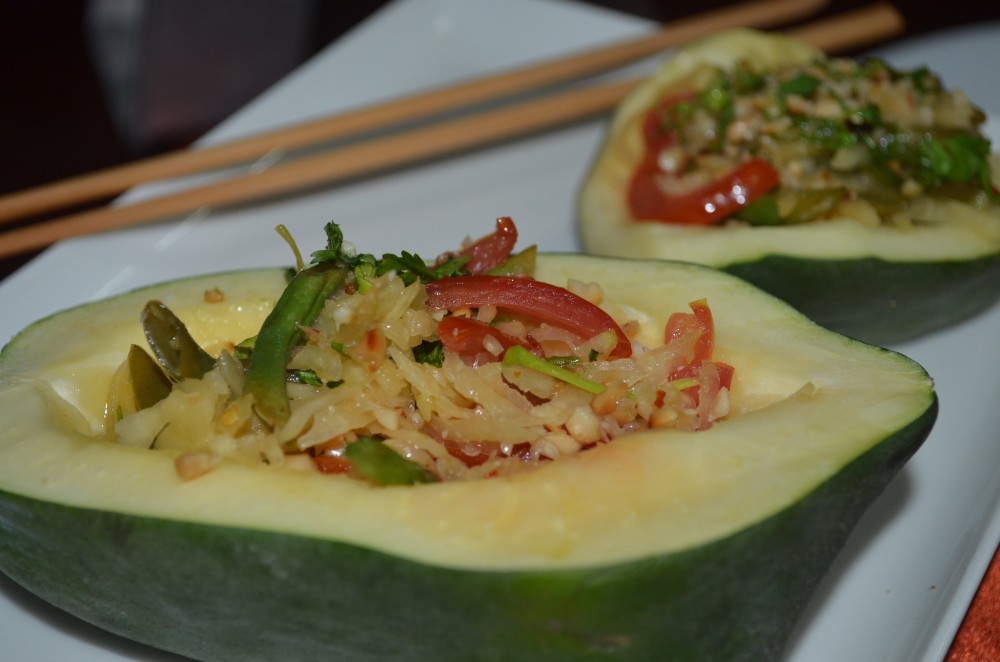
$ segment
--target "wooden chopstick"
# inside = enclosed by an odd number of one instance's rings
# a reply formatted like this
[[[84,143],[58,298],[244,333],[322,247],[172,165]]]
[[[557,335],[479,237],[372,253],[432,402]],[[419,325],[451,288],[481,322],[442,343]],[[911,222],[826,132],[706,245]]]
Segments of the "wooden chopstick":
[[[0,197],[0,224],[74,205],[110,197],[142,183],[201,172],[239,163],[252,162],[276,151],[285,152],[416,120],[477,103],[481,103],[602,72],[662,51],[669,47],[715,30],[738,26],[766,28],[789,23],[821,10],[829,0],[751,0],[743,3],[677,21],[654,33],[593,50],[554,59],[542,63],[440,88],[375,105],[203,148],[181,150],[14,193]]]
[[[207,206],[219,206],[248,201],[332,182],[496,142],[605,113],[616,105],[636,81],[624,80],[596,86],[585,86],[415,129],[378,138],[300,159],[256,173],[128,205],[84,212],[10,231],[0,237],[0,257],[42,247],[60,239],[123,227],[182,214]],[[881,3],[789,30],[788,34],[812,44],[825,51],[849,50],[899,34],[903,26],[902,18],[892,5]]]

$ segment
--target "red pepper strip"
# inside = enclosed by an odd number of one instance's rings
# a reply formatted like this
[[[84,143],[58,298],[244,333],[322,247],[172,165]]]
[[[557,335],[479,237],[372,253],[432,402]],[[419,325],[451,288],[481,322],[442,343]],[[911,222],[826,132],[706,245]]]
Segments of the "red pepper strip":
[[[484,355],[488,356],[490,360],[500,360],[507,349],[515,345],[522,345],[531,350],[535,349],[527,343],[481,321],[465,317],[448,316],[441,320],[437,327],[437,333],[443,345],[448,348],[467,358],[477,359]],[[498,355],[492,354],[486,347],[486,337],[493,338],[503,350]]]
[[[780,174],[772,165],[763,159],[753,158],[737,166],[734,170],[713,182],[683,195],[670,195],[664,192],[658,184],[657,178],[664,175],[657,166],[654,155],[648,155],[633,174],[627,193],[627,203],[632,217],[639,221],[658,221],[682,224],[708,225],[721,222],[780,184]]]
[[[459,256],[469,256],[470,260],[465,266],[466,270],[473,274],[483,273],[500,265],[509,257],[516,243],[518,235],[514,222],[510,217],[501,217],[496,220],[496,228],[495,232],[482,238],[460,251]]]
[[[618,342],[609,356],[620,358],[631,356],[631,342],[613,318],[597,306],[564,288],[527,278],[483,275],[474,275],[443,279],[427,284],[428,308],[451,309],[491,305],[518,315],[564,328],[586,339],[610,330],[614,332]]]

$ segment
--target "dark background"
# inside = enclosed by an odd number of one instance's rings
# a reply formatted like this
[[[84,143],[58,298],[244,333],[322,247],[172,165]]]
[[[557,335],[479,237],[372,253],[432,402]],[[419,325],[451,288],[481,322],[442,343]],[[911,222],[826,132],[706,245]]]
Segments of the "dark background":
[[[9,0],[0,0],[0,189],[0,194],[185,146],[386,3],[382,0],[333,1],[328,0]],[[1000,18],[1000,4],[978,0],[900,0],[895,3],[907,20],[907,36]],[[719,0],[696,3],[673,0],[576,0],[664,22],[728,4]],[[832,0],[823,15],[869,4],[862,0]],[[0,279],[32,256],[0,261]],[[116,81],[108,81],[108,66],[130,70]],[[144,7],[144,21],[127,20],[136,7]],[[103,30],[95,26],[95,11],[102,8]],[[100,49],[115,55],[100,60]]]

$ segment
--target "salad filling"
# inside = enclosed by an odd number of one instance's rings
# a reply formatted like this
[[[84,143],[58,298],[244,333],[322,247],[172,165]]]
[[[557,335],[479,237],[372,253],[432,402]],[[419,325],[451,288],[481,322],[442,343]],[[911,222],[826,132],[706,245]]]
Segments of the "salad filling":
[[[876,225],[904,226],[919,221],[911,212],[910,203],[922,195],[960,200],[981,208],[996,202],[998,166],[991,163],[990,141],[979,131],[986,117],[960,90],[947,91],[938,77],[925,68],[901,72],[880,60],[833,58],[761,73],[749,62],[740,62],[731,71],[705,64],[682,88],[675,88],[638,119],[645,152],[628,185],[627,200],[632,216],[640,220],[709,225],[733,219],[754,225],[783,225],[846,217]]]
[[[113,381],[106,409],[107,434],[119,444],[178,452],[176,470],[183,479],[195,478],[228,459],[341,474],[383,485],[486,478],[518,472],[610,442],[623,435],[651,428],[698,431],[727,416],[734,368],[714,358],[714,325],[708,301],[696,300],[670,317],[662,331],[663,345],[648,347],[636,341],[641,321],[614,317],[599,284],[572,280],[561,287],[533,279],[535,247],[514,253],[517,231],[512,219],[500,218],[494,232],[430,263],[411,253],[376,256],[357,253],[333,222],[326,226],[327,246],[299,267],[256,336],[210,354],[193,340],[182,322],[160,302],[149,301],[141,318],[151,352],[134,346]],[[223,301],[226,292],[215,290],[205,295]]]

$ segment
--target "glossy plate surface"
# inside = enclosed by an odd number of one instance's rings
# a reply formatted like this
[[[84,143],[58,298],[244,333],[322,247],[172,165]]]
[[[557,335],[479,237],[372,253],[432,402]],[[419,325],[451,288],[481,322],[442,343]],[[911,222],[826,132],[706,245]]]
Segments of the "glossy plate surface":
[[[322,225],[331,218],[342,225],[348,238],[369,252],[410,250],[430,258],[466,237],[489,233],[495,216],[513,215],[521,232],[521,246],[534,243],[546,250],[579,250],[572,207],[584,172],[602,137],[602,123],[593,121],[481,151],[290,198],[223,211],[204,211],[180,220],[65,242],[53,247],[0,284],[0,344],[33,321],[58,310],[152,282],[230,268],[292,264],[292,255],[272,229],[284,222],[307,251],[323,243]],[[897,348],[924,365],[935,379],[941,400],[940,418],[929,440],[862,521],[811,605],[787,656],[789,662],[838,662],[851,659],[936,662],[942,658],[1000,538],[1000,446],[997,442],[1000,362],[1000,308],[996,307],[960,327]],[[207,136],[207,143],[372,102],[640,34],[652,26],[634,18],[558,0],[398,0],[328,48]],[[0,632],[4,660],[97,662],[180,659],[107,634],[53,609],[0,575]],[[899,66],[929,65],[987,110],[1000,111],[1000,90],[990,69],[1000,60],[1000,23],[907,42],[882,53]],[[128,194],[129,200],[192,184],[186,181],[145,186]],[[628,76],[648,70],[649,63],[631,67]]]

